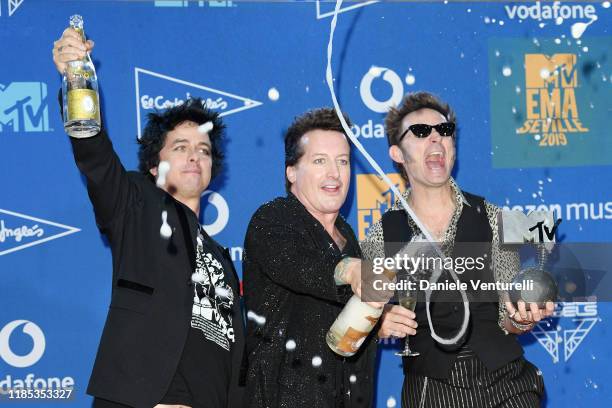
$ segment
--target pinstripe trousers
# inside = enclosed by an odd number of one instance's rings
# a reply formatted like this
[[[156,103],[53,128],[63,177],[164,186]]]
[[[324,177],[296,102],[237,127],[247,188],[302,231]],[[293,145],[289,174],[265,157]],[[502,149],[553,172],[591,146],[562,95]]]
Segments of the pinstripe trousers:
[[[402,408],[540,408],[540,399],[544,391],[544,382],[540,371],[532,364],[522,357],[509,363],[500,369],[490,372],[475,354],[469,353],[459,355],[447,379],[439,379],[409,374],[405,376],[402,392]]]

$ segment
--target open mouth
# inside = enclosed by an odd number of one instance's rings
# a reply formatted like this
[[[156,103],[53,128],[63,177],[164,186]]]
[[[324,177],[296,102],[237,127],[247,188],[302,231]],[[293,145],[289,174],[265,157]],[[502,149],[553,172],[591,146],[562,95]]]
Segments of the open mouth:
[[[336,184],[326,184],[321,187],[325,192],[332,193],[334,194],[339,192],[340,190],[340,185]]]
[[[440,151],[436,151],[438,152],[433,152],[428,154],[425,159],[425,164],[428,169],[433,170],[443,170],[446,166],[444,153]]]

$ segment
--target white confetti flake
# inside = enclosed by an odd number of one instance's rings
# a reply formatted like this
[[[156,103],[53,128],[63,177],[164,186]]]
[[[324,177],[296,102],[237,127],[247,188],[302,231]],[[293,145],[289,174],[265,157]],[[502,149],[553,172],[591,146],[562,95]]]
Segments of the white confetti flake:
[[[503,76],[508,77],[512,75],[512,70],[509,66],[505,66],[502,68],[502,72]]]
[[[191,277],[191,278],[194,283],[200,283],[204,282],[204,275],[202,274],[197,273],[193,273]]]
[[[582,49],[582,51],[586,53],[587,52],[589,51],[589,48],[586,46],[585,45]]]
[[[548,69],[544,68],[540,70],[540,75],[542,79],[548,79],[550,76],[550,71]]]
[[[539,134],[535,134],[534,137],[535,140],[538,141],[542,138],[541,137]]]
[[[611,2],[609,1],[605,1],[602,3],[602,7],[608,9],[606,8],[610,8]]]
[[[291,351],[295,350],[296,346],[296,342],[292,339],[288,339],[285,345],[287,351]]]
[[[207,122],[199,126],[198,127],[198,132],[202,134],[206,134],[213,130],[214,127],[212,122],[210,121]]]
[[[265,325],[267,319],[263,316],[261,316],[250,310],[247,312],[247,316],[248,320],[254,321],[257,325],[261,326]]]
[[[357,379],[355,375],[353,374],[351,374],[349,378],[350,383],[355,383]]]
[[[414,84],[416,80],[415,76],[411,74],[407,74],[405,78],[405,81],[407,85],[414,85]]]
[[[231,295],[230,296],[231,291],[228,288],[219,286],[215,286],[215,293],[221,297],[226,299],[230,299]],[[264,324],[265,322],[265,318],[263,318],[264,320]]]
[[[396,399],[392,396],[388,398],[386,404],[387,408],[395,408],[397,405]]]
[[[166,239],[170,238],[172,234],[172,230],[170,226],[167,222],[167,211],[163,211],[162,214],[162,224],[160,228],[160,236],[165,239]]]
[[[554,42],[557,44],[561,44],[561,39],[557,38],[555,38]]]
[[[157,170],[158,174],[156,182],[156,184],[159,188],[163,188],[165,186],[166,182],[166,176],[170,169],[170,165],[169,162],[165,161],[161,161],[159,162]]]
[[[382,69],[379,67],[375,66],[371,66],[371,67],[369,70],[369,74],[374,77],[379,77],[382,73]]]
[[[573,38],[576,39],[580,39],[583,34],[588,26],[598,19],[596,15],[594,15],[588,23],[579,22],[575,23],[571,26],[571,33]]]
[[[272,101],[278,101],[278,100],[280,96],[279,91],[275,88],[273,87],[268,90],[268,98]]]
[[[321,366],[322,362],[322,358],[319,356],[314,356],[312,359],[312,366],[316,368]]]
[[[560,16],[558,16],[555,21],[556,25],[561,25],[563,23],[564,19]]]

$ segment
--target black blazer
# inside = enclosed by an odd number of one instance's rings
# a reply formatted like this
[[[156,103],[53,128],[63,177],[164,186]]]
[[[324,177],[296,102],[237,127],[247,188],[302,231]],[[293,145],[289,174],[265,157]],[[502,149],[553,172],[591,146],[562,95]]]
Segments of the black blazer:
[[[371,336],[362,346],[358,354],[346,359],[339,357],[326,344],[325,335],[352,294],[350,285],[336,286],[333,277],[335,265],[346,255],[360,257],[361,251],[351,227],[339,215],[335,225],[347,240],[344,250],[340,251],[324,228],[293,195],[284,198],[278,198],[260,207],[252,217],[246,236],[243,270],[245,301],[247,309],[266,317],[264,326],[252,321],[247,322],[248,376],[246,394],[250,396],[246,406],[266,408],[285,407],[370,407],[372,400],[376,343]],[[318,356],[322,361],[321,367],[313,367],[312,359]],[[290,339],[295,342],[295,350],[285,347]],[[351,375],[355,375],[354,382],[350,383]],[[350,399],[346,395],[350,389]]]
[[[193,290],[191,276],[194,270],[198,217],[187,207],[156,186],[150,178],[135,172],[127,172],[120,162],[106,133],[103,131],[96,136],[85,139],[71,139],[75,159],[78,167],[87,179],[87,190],[95,211],[97,225],[108,238],[112,253],[113,268],[112,279],[112,298],[87,392],[92,395],[138,408],[150,408],[159,402],[164,395],[176,371],[189,330],[193,301]],[[238,385],[239,370],[244,346],[244,332],[239,300],[239,281],[227,250],[213,241],[218,258],[226,273],[226,277],[234,292],[233,324],[235,332],[235,342],[232,349],[232,376],[228,407],[241,407],[241,389]],[[160,238],[161,214],[164,209],[168,212],[167,222],[174,229],[170,239]]]

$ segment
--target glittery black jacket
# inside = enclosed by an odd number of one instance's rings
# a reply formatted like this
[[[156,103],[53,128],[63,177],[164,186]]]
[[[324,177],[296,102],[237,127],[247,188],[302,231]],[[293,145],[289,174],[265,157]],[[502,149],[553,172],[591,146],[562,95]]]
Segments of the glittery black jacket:
[[[105,325],[87,392],[92,395],[138,408],[151,408],[162,399],[176,371],[188,334],[193,303],[193,283],[190,278],[195,268],[195,251],[198,217],[187,207],[156,186],[150,179],[139,173],[125,171],[106,133],[102,133],[87,139],[70,139],[77,165],[86,178],[88,191],[100,230],[107,236],[113,256],[112,297]],[[244,337],[239,302],[234,302],[233,318],[236,341],[232,347],[232,377],[228,397],[228,407],[235,408],[242,406],[241,389],[238,383],[243,351]],[[234,292],[235,299],[239,299],[239,283],[229,253],[211,239],[215,251],[226,272],[226,277]],[[159,233],[162,209],[168,212],[167,222],[174,228],[170,239],[162,239]]]
[[[372,403],[376,344],[371,336],[364,344],[357,355],[346,359],[340,357],[330,350],[325,341],[325,334],[352,294],[350,286],[336,286],[333,277],[334,266],[345,256],[361,257],[361,251],[352,229],[340,215],[335,225],[348,242],[342,252],[321,225],[293,195],[284,198],[278,198],[260,207],[251,219],[246,236],[243,274],[246,309],[266,318],[265,324],[247,321],[247,341],[248,369],[246,395],[248,400],[244,406],[273,408],[278,407],[298,408],[353,407],[370,407]],[[317,367],[318,357],[322,360],[321,365]]]

